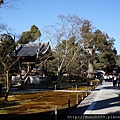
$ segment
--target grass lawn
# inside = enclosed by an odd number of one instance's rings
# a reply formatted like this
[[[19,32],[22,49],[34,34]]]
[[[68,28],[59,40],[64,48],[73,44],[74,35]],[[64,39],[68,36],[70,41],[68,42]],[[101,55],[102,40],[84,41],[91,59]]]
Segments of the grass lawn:
[[[55,110],[55,106],[57,106],[59,110],[62,109],[68,108],[68,99],[70,99],[70,107],[74,107],[76,104],[76,98],[77,94],[78,96],[79,103],[82,99],[82,95],[84,98],[86,95],[86,93],[84,92],[61,92],[53,91],[49,91],[47,92],[43,92],[28,94],[10,94],[7,102],[4,101],[4,97],[0,97],[0,114],[23,114],[38,113],[50,111],[54,111]],[[78,86],[78,90],[87,90],[87,86],[82,86],[79,88]]]

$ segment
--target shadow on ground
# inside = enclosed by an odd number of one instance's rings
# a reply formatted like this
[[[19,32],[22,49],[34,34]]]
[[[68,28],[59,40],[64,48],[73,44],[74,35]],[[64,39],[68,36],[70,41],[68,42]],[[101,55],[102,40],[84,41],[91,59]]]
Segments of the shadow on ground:
[[[116,94],[116,97],[111,98],[98,101],[95,101],[91,104],[95,104],[94,108],[90,109],[93,110],[101,110],[99,109],[103,110],[102,109],[104,110],[106,108],[110,108],[113,109],[111,108],[115,109],[112,111],[116,111],[115,112],[111,112],[107,114],[120,114],[120,110],[118,111],[114,108],[116,107],[120,107],[120,92],[117,91],[120,90],[120,87],[116,86],[115,87],[111,86],[107,86],[109,87],[105,87],[101,88],[104,89],[109,90],[114,89],[114,94]]]
[[[24,114],[0,114],[0,120],[7,120],[5,119],[10,120],[66,120],[67,118],[67,116],[70,111],[66,108],[67,109],[62,109],[57,111],[57,115],[56,116],[54,111],[51,111],[40,113]],[[71,109],[73,109],[72,107]]]

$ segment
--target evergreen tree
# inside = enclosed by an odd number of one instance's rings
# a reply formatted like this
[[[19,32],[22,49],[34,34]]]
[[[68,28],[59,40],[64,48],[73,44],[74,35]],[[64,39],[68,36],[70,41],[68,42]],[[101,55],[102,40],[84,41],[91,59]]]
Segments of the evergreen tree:
[[[39,29],[37,29],[39,28],[34,25],[32,25],[30,29],[30,31],[23,32],[18,42],[18,43],[22,44],[26,44],[30,42],[33,42],[38,39],[41,35],[41,33]]]
[[[0,37],[0,68],[1,68],[0,72],[2,76],[3,77],[7,79],[5,79],[6,81],[6,91],[5,100],[7,101],[8,96],[10,88],[10,78],[9,73],[11,69],[11,67],[15,64],[18,59],[16,60],[17,59],[12,59],[10,56],[10,55],[13,51],[15,48],[15,44],[16,46],[15,42],[15,38],[13,37],[9,34],[1,34]]]
[[[99,30],[96,30],[94,39],[95,39],[96,43],[95,42],[97,56],[96,66],[95,64],[96,69],[101,69],[110,68],[114,66],[115,66],[116,62],[115,57],[117,53],[117,52],[114,46],[114,41],[116,41],[112,38],[108,38],[110,37],[108,35],[103,33]]]

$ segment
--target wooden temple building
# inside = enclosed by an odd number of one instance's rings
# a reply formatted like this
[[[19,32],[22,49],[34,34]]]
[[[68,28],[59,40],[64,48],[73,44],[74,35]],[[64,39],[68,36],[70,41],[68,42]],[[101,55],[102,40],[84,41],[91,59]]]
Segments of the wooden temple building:
[[[51,50],[49,43],[42,43],[44,44],[38,43],[40,44],[18,44],[16,48],[12,54],[12,57],[15,57],[20,60],[18,60],[20,73],[19,72],[19,77],[15,76],[14,77],[13,75],[14,81],[21,76],[22,76],[21,78],[24,83],[27,81],[28,81],[28,77],[29,79],[29,83],[34,83],[39,84],[41,80],[42,81],[43,81],[47,79],[47,62],[48,60],[52,60],[53,58]]]

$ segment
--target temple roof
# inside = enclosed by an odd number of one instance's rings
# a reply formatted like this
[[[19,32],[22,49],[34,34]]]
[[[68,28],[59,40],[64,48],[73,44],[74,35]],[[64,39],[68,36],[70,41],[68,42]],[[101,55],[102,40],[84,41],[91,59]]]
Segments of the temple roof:
[[[15,50],[14,51],[14,56],[12,53],[12,56],[22,57],[23,56],[35,56],[40,55],[38,56],[43,55],[46,53],[50,50],[50,46],[49,43],[44,43],[42,44],[18,44]]]

